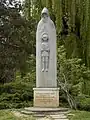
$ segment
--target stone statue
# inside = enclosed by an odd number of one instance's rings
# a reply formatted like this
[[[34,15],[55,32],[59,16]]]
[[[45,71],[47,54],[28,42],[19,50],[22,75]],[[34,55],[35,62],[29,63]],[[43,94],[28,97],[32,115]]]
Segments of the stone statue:
[[[56,30],[53,22],[50,18],[49,13],[47,8],[44,8],[41,13],[41,19],[38,24],[37,28],[36,37],[36,88],[33,88],[34,92],[34,107],[53,108],[59,107],[59,88],[57,88],[57,77],[56,57]]]
[[[36,37],[36,87],[40,87],[40,88],[44,87],[48,88],[46,87],[57,87],[56,76],[56,30],[53,22],[50,18],[48,11],[47,7],[46,9],[45,7],[42,11],[41,15],[41,19],[38,24],[37,28]]]

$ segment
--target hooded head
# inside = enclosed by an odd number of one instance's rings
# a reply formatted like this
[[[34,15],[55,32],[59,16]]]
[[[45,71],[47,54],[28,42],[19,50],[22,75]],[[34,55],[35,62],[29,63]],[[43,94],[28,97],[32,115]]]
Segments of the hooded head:
[[[49,13],[47,8],[45,7],[44,7],[41,13],[41,16],[42,18],[49,17]]]

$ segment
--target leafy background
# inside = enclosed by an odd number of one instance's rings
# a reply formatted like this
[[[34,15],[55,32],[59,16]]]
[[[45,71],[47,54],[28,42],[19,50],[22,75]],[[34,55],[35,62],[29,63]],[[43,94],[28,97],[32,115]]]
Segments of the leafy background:
[[[32,105],[33,95],[32,87],[35,87],[35,77],[36,73],[35,68],[36,42],[35,38],[37,25],[40,19],[42,9],[46,6],[49,10],[50,15],[56,27],[57,35],[57,62],[58,66],[57,71],[58,71],[57,75],[58,87],[60,87],[60,100],[61,106],[66,106],[77,109],[77,108],[86,110],[90,110],[90,53],[90,0],[33,0],[24,0],[21,5],[20,1],[12,0],[1,0],[0,3],[0,109],[9,108],[14,108],[12,107],[18,108]]]

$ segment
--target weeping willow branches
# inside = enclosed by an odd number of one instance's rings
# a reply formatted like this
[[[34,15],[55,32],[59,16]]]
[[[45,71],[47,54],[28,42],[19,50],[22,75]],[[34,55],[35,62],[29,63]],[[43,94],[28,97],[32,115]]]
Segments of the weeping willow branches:
[[[68,38],[66,37],[68,36],[72,38],[72,34],[75,39],[72,40],[73,43],[76,44],[78,51],[78,56],[77,55],[75,51],[74,54],[76,54],[72,56],[74,56],[80,57],[82,58],[84,63],[89,67],[90,67],[90,21],[90,0],[25,0],[25,4],[26,6],[24,8],[25,12],[24,13],[29,19],[31,15],[33,17],[38,21],[36,22],[38,22],[40,18],[41,10],[44,8],[42,7],[47,7],[49,10],[51,18],[54,22],[56,26],[57,32],[57,34],[59,37],[61,39],[65,42],[63,43],[62,41],[58,43],[61,44],[67,43],[68,45],[69,43],[72,51],[73,47],[72,44],[70,44],[70,41],[64,40]],[[66,51],[68,52],[66,53],[71,53],[71,57],[72,55],[71,51]],[[68,50],[68,48],[70,46],[66,46]],[[64,36],[64,39],[62,37]]]

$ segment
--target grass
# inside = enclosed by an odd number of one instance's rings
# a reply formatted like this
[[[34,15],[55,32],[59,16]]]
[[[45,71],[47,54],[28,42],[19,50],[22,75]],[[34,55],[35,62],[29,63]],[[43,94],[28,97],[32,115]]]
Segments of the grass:
[[[0,120],[35,120],[33,117],[28,115],[29,116],[22,116],[17,114],[17,112],[15,115],[15,110],[0,110]]]
[[[90,120],[90,112],[84,111],[72,111],[70,114],[72,115],[68,116],[69,120]]]

